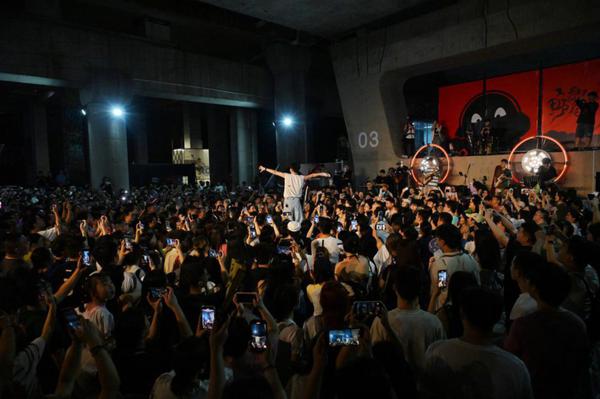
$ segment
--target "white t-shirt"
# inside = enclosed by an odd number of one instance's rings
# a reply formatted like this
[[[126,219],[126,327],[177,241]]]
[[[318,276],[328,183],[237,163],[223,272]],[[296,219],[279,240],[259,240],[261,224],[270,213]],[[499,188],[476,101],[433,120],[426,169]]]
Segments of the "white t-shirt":
[[[313,305],[314,310],[313,315],[317,316],[322,314],[323,310],[320,304],[320,295],[323,284],[310,284],[306,286],[307,295],[309,299]]]
[[[432,343],[425,354],[425,370],[428,383],[422,387],[435,397],[441,397],[505,399],[528,399],[533,397],[529,373],[524,363],[514,355],[494,345],[475,345],[459,339],[452,339]]]
[[[299,355],[302,349],[304,335],[303,334],[303,330],[292,320],[286,320],[278,323],[279,333],[279,341],[284,342],[290,344],[292,354]]]
[[[401,342],[406,360],[416,371],[420,372],[424,369],[425,353],[430,344],[439,340],[445,339],[445,332],[442,324],[438,317],[421,309],[409,310],[396,309],[391,310],[388,314],[388,318],[391,328],[395,333]],[[374,343],[390,339],[379,317],[373,320],[370,332],[372,341]]]
[[[369,276],[369,260],[365,257],[361,255],[351,256],[336,264],[334,271],[337,277],[343,273],[349,274],[355,276],[353,277],[365,278]]]
[[[514,320],[518,318],[522,317],[537,311],[538,306],[536,301],[527,293],[521,293],[517,299],[511,310],[510,315],[510,320]]]
[[[311,253],[313,256],[313,262],[314,260],[314,256],[316,252],[316,247],[325,247],[329,254],[329,259],[332,264],[337,264],[339,259],[340,250],[342,245],[342,241],[332,236],[329,236],[325,238],[318,238],[312,241],[311,246]]]
[[[179,399],[183,398],[174,394],[171,389],[171,383],[176,374],[174,370],[170,371],[171,372],[164,373],[157,378],[150,394],[150,399]],[[195,385],[190,395],[185,396],[186,399],[205,399],[208,395],[208,390],[209,380],[197,380]],[[231,381],[233,377],[233,373],[231,369],[225,366],[225,378],[227,382]]]
[[[32,398],[41,396],[41,391],[39,386],[37,368],[45,349],[46,341],[41,337],[37,337],[23,349],[16,354],[13,364],[13,371],[12,375],[13,379],[13,383],[23,389],[27,396]]]
[[[392,257],[385,245],[381,246],[381,247],[373,258],[373,261],[375,265],[377,274],[378,275],[390,265],[392,264]]]
[[[114,318],[111,312],[104,306],[95,306],[87,309],[80,315],[95,325],[102,334],[105,339],[111,336],[114,329]]]
[[[301,198],[303,195],[303,189],[305,181],[303,175],[299,175],[284,173],[284,195],[283,193],[284,198]]]
[[[124,277],[122,284],[121,289],[124,294],[128,294],[132,296],[134,300],[138,300],[141,296],[142,292],[142,283],[145,277],[145,272],[140,268],[136,265],[130,265],[125,268],[123,273]]]
[[[54,227],[44,230],[38,231],[37,234],[47,239],[52,242],[53,241],[57,238],[59,234],[59,230],[55,225]]]
[[[169,371],[171,372],[164,373],[157,378],[150,394],[150,399],[177,399],[180,398],[171,391],[171,383],[175,375],[175,371]],[[208,391],[208,381],[204,381],[198,380],[191,394],[186,396],[186,398],[193,399],[203,399],[207,397]]]
[[[91,308],[87,308],[81,315],[82,316],[96,326],[102,335],[102,337],[106,340],[111,337],[115,327],[113,314],[104,306],[96,306]],[[88,348],[87,347],[82,351],[81,366],[82,370],[88,373],[92,374],[97,371],[97,367],[95,361]]]
[[[444,253],[440,258],[435,258],[434,262],[430,264],[429,270],[432,283],[438,280],[438,271],[443,270],[447,270],[447,281],[449,282],[453,273],[459,271],[464,271],[472,273],[477,281],[480,285],[480,274],[479,276],[480,267],[476,260],[470,255],[459,252],[453,252],[449,253]],[[444,289],[440,294],[435,305],[434,311],[442,307],[446,300],[447,296],[447,289]]]

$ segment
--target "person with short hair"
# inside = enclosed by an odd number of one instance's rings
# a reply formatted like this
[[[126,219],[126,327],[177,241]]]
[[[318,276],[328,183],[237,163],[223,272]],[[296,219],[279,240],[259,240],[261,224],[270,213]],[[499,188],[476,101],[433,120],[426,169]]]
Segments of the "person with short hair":
[[[589,348],[584,322],[575,314],[560,307],[569,292],[570,282],[566,271],[556,265],[547,264],[543,269],[531,274],[530,293],[537,303],[538,310],[515,320],[505,341],[505,348],[523,360],[527,366],[531,375],[533,390],[536,398],[578,398],[583,396],[586,391]]]
[[[591,90],[587,95],[587,101],[580,98],[575,101],[576,106],[579,108],[579,114],[577,119],[575,147],[575,149],[587,148],[591,145],[591,143],[594,131],[595,121],[595,116],[599,106],[597,101],[598,97],[597,92]]]
[[[535,278],[534,274],[542,272],[546,263],[544,258],[540,255],[530,251],[522,251],[513,258],[511,266],[511,279],[516,281],[520,290],[520,294],[516,300],[509,314],[509,319],[512,321],[532,313],[538,309],[536,300],[531,295],[531,281]]]
[[[516,356],[494,345],[493,328],[500,318],[502,311],[502,301],[500,297],[482,288],[471,288],[464,292],[461,307],[461,314],[464,332],[462,337],[431,343],[425,355],[425,370],[428,385],[422,387],[430,397],[510,399],[529,399],[533,397],[529,373],[524,363]]]
[[[419,305],[420,271],[417,267],[401,267],[395,272],[394,290],[397,297],[397,307],[388,312],[387,318],[392,331],[396,334],[402,345],[406,361],[410,364],[417,373],[421,373],[423,369],[425,352],[431,343],[445,338],[444,329],[439,319],[432,314],[420,309]],[[373,343],[390,340],[386,329],[383,325],[381,318],[377,317],[373,321],[370,332]]]
[[[600,290],[600,282],[597,274],[593,267],[587,263],[588,253],[590,246],[588,242],[579,236],[573,236],[561,246],[560,250],[557,255],[554,248],[555,242],[555,236],[549,234],[546,239],[545,248],[548,261],[565,269],[571,282],[569,291],[562,306],[576,314],[585,321],[591,317],[593,300]]]
[[[320,217],[317,226],[319,233],[315,239],[311,243],[311,253],[313,257],[313,264],[314,262],[314,258],[318,247],[322,247],[326,248],[329,255],[329,261],[333,264],[338,264],[340,252],[341,251],[342,241],[331,234],[333,230],[333,223],[331,219],[326,217]]]
[[[327,178],[331,177],[330,173],[320,172],[304,175],[300,174],[300,168],[295,164],[289,165],[289,173],[282,172],[259,165],[258,168],[259,172],[265,172],[275,175],[284,179],[284,191],[283,195],[284,199],[284,213],[289,214],[289,219],[300,223],[303,219],[303,210],[301,200],[303,196],[305,182],[309,180],[322,177]]]
[[[447,279],[450,280],[454,272],[459,271],[464,271],[472,273],[475,277],[478,283],[480,282],[480,268],[477,262],[471,255],[467,254],[462,251],[462,237],[458,228],[450,224],[443,224],[434,231],[437,241],[439,247],[442,252],[441,256],[435,256],[430,259],[429,270],[431,282],[431,293],[433,302],[430,310],[433,312],[437,311],[442,306],[446,299],[447,293],[447,289],[438,290],[438,272],[445,270],[447,274]]]
[[[344,240],[343,244],[345,257],[343,260],[336,264],[335,269],[335,275],[338,280],[348,283],[364,283],[368,278],[370,269],[369,266],[369,260],[364,256],[359,253],[359,239],[357,235],[351,232]]]

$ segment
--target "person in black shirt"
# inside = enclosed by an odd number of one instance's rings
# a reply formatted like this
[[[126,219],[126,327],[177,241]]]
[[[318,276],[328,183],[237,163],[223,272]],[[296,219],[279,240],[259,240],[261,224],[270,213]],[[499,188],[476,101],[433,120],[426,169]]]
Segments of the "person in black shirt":
[[[406,122],[403,129],[403,154],[408,157],[411,157],[415,152],[415,142],[416,132],[415,127],[410,117],[406,117]]]
[[[598,96],[596,92],[593,91],[588,93],[587,97],[588,101],[581,99],[576,99],[576,104],[579,109],[579,115],[577,121],[575,147],[578,149],[581,147],[589,147],[591,143],[595,124],[595,115],[599,105],[597,101]]]
[[[542,165],[538,171],[538,178],[539,184],[541,188],[545,188],[553,183],[554,178],[557,176],[557,172],[552,163],[551,159],[545,157],[542,161]]]

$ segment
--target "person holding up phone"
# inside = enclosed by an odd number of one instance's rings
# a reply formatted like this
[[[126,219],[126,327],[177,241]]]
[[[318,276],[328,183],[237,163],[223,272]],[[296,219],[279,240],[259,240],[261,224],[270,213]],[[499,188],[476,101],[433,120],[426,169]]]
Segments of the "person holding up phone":
[[[47,312],[40,336],[34,339],[26,346],[21,350],[13,354],[14,358],[12,361],[12,384],[19,386],[25,391],[26,397],[38,397],[40,389],[36,371],[35,373],[30,370],[36,370],[54,330],[57,306],[53,296],[46,297]],[[3,336],[6,330],[9,330],[16,334],[16,322],[5,313],[0,319],[0,327]]]
[[[430,258],[429,270],[431,281],[431,297],[434,297],[433,292],[437,290],[438,280],[438,272],[445,269],[447,273],[447,280],[450,281],[453,273],[457,271],[466,271],[472,273],[478,282],[480,281],[480,268],[478,263],[471,255],[463,253],[462,249],[462,236],[458,228],[450,224],[443,224],[434,231],[437,238],[437,243],[441,252],[441,256]],[[440,294],[436,297],[431,310],[434,312],[443,306],[447,296],[447,290],[442,290]]]
[[[98,371],[98,380],[100,387],[99,398],[112,398],[118,396],[121,379],[116,367],[109,353],[104,345],[102,336],[94,324],[87,320],[81,319],[75,328],[70,329],[72,337],[71,345],[68,349],[61,368],[60,378],[55,391],[55,397],[60,398],[68,398],[73,395],[73,391],[76,385],[77,371],[79,368],[82,360],[81,356],[85,345],[93,355],[93,360]]]
[[[111,278],[107,274],[101,273],[96,273],[91,275],[87,281],[87,289],[90,301],[85,304],[84,311],[81,315],[87,320],[93,323],[100,332],[105,344],[110,348],[114,347],[113,335],[114,327],[114,317],[111,312],[107,309],[106,304],[108,301],[114,298],[116,290]],[[82,369],[85,373],[93,374],[97,371],[95,363],[93,359],[93,355],[87,350],[83,352]]]

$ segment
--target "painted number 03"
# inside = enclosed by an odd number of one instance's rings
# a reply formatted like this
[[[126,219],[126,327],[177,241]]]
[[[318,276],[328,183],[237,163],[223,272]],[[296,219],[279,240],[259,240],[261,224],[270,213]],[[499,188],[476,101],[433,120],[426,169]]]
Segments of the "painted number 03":
[[[379,136],[377,131],[371,131],[370,133],[360,132],[358,135],[358,144],[359,148],[363,149],[369,146],[372,148],[378,147],[379,143]]]

